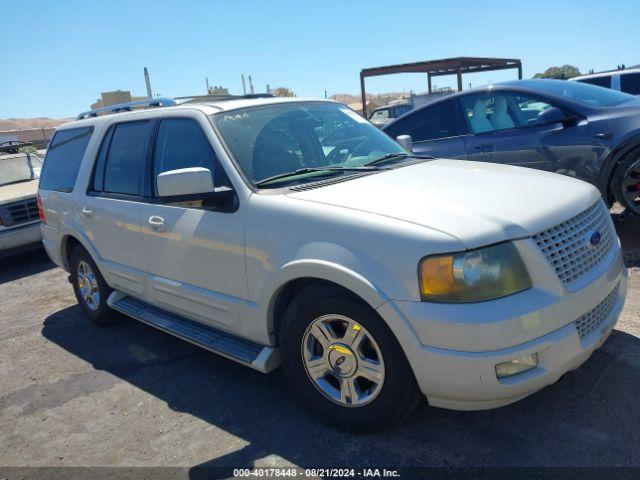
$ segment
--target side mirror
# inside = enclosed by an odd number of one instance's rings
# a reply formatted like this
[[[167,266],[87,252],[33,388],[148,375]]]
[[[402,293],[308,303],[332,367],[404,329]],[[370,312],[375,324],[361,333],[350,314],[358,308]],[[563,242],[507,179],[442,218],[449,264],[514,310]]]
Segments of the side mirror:
[[[397,143],[401,145],[407,152],[411,153],[413,152],[412,147],[412,137],[409,135],[400,135],[396,137],[396,139]]]
[[[564,126],[568,125],[571,119],[561,110],[555,107],[551,107],[543,111],[537,116],[536,123],[538,125],[548,125],[560,123]]]
[[[198,195],[207,194],[214,191],[213,177],[209,169],[197,167],[167,171],[162,173],[157,176],[157,190],[158,196],[162,198],[179,197],[194,197]]]

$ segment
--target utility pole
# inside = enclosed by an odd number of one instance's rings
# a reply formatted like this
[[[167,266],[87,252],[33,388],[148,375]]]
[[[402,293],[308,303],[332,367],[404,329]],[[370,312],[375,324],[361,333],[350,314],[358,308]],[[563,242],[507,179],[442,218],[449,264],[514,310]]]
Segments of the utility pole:
[[[209,94],[210,88],[209,86],[208,77],[205,77],[206,85],[206,90],[207,94]]]
[[[242,83],[243,93],[245,95],[247,94],[245,81],[245,77],[244,74],[241,74]]]
[[[151,88],[149,75],[147,67],[144,67],[144,73],[146,88],[147,92],[147,96],[149,99],[153,98],[152,92]]]
[[[252,82],[252,78],[250,74],[248,77],[250,89],[250,92],[253,96],[254,92],[254,87]]]
[[[267,94],[271,94],[271,91],[270,86],[268,83],[266,86],[266,92]]]

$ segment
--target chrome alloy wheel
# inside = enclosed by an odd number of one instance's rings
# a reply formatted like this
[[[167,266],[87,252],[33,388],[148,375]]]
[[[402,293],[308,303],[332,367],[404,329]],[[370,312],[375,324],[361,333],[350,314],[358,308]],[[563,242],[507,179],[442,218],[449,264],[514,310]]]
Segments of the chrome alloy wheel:
[[[622,183],[622,193],[626,202],[627,206],[633,209],[636,213],[640,213],[640,158],[634,163],[633,163],[625,173]]]
[[[371,334],[362,326],[350,318],[335,314],[320,316],[312,322],[303,335],[301,351],[303,363],[307,374],[315,386],[325,397],[342,406],[357,407],[364,405],[375,399],[381,390],[385,375],[384,363],[380,349]]]
[[[77,281],[79,290],[86,305],[89,310],[94,311],[98,309],[100,301],[100,294],[98,282],[90,265],[84,261],[79,261],[77,269]]]

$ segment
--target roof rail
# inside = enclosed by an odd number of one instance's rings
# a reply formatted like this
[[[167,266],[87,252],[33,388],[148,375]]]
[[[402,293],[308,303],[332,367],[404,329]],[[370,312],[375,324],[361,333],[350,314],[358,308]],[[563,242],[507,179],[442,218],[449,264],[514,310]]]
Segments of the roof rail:
[[[149,108],[154,107],[162,107],[173,106],[178,104],[174,99],[168,98],[155,98],[116,104],[103,107],[83,112],[76,117],[77,120],[95,117],[102,113],[108,114],[111,113],[116,113],[126,111],[130,111],[135,107],[145,107]]]

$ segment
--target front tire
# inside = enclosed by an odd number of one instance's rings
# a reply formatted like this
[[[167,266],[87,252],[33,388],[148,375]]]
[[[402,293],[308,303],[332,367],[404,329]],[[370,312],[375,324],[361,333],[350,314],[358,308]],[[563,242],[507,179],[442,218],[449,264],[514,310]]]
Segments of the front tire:
[[[414,376],[403,352],[394,335],[378,314],[356,296],[336,286],[319,285],[306,288],[293,301],[287,310],[278,334],[284,370],[294,390],[313,407],[315,411],[327,421],[341,428],[352,431],[379,431],[398,424],[411,413],[421,399]]]
[[[81,309],[84,314],[92,323],[103,326],[113,324],[119,320],[120,316],[105,303],[112,290],[106,283],[92,258],[84,248],[78,246],[73,249],[70,256],[71,280],[76,298]]]
[[[616,200],[625,208],[627,212],[633,214],[636,219],[640,220],[640,151],[636,150],[622,160],[616,169],[611,182]]]

